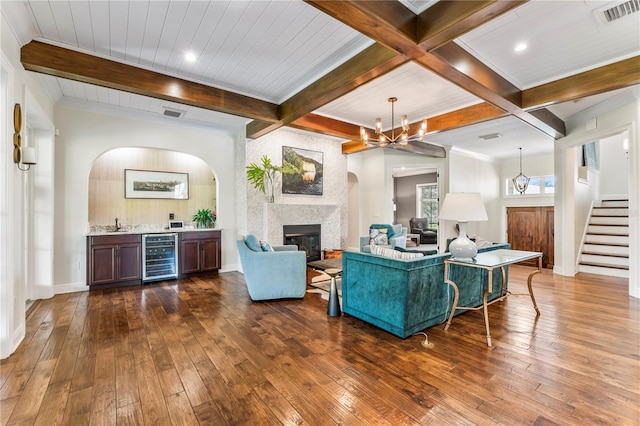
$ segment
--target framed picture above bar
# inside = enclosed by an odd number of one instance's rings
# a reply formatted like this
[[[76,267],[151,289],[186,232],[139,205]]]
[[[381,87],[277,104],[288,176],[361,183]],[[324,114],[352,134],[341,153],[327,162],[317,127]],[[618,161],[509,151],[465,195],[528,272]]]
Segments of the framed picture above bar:
[[[173,199],[184,200],[189,199],[189,184],[188,173],[182,173],[151,171],[141,170],[125,169],[125,198],[152,199]]]
[[[282,193],[289,194],[322,195],[323,191],[323,152],[309,150],[298,148],[283,146],[283,166],[289,166],[300,171],[294,174],[282,174]]]

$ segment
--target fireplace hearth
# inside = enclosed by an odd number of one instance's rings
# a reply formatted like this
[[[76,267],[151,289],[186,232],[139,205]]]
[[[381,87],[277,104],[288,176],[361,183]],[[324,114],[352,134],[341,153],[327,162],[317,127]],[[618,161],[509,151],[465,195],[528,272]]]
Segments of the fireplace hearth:
[[[306,252],[307,262],[309,262],[321,259],[321,224],[309,224],[307,225],[283,225],[283,241],[284,245],[293,244],[297,245],[299,250]]]

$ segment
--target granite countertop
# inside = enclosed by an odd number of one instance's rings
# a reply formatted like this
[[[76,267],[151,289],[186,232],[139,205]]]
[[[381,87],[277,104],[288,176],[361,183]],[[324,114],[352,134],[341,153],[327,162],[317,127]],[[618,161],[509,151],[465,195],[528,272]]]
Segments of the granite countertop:
[[[138,234],[169,233],[193,232],[206,231],[221,231],[223,228],[196,228],[187,227],[179,229],[162,229],[158,228],[148,229],[126,229],[118,231],[108,230],[101,230],[88,232],[85,236],[122,235]]]

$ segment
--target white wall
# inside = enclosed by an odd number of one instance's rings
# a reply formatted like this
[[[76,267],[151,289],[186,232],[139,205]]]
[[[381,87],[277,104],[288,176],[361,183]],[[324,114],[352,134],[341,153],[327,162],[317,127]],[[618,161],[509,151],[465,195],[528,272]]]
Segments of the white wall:
[[[103,152],[119,147],[156,147],[191,154],[205,161],[214,172],[218,186],[217,227],[222,228],[222,271],[236,270],[237,256],[235,245],[236,225],[236,197],[235,136],[215,129],[187,127],[178,121],[174,123],[166,119],[152,119],[145,116],[132,117],[109,114],[107,110],[99,112],[65,107],[56,107],[56,125],[60,132],[56,140],[55,236],[55,272],[56,293],[86,289],[86,233],[88,229],[88,178],[93,163]]]
[[[618,198],[621,196],[628,196],[629,192],[629,162],[627,153],[623,149],[623,139],[628,138],[628,134],[624,132],[603,139],[599,141],[600,177],[600,193],[602,198]]]
[[[500,191],[501,181],[500,164],[490,159],[463,152],[452,150],[449,154],[449,188],[447,192],[476,192],[481,193],[489,221],[479,222],[470,222],[467,226],[467,234],[477,236],[488,241],[505,242],[504,232],[501,232],[502,202]],[[444,232],[446,238],[452,238],[457,237],[454,221],[445,221]]]
[[[42,268],[41,272],[51,268],[52,259],[46,260],[40,256],[42,247],[28,246],[28,240],[22,235],[25,229],[32,233],[35,229],[40,232],[44,240],[51,240],[51,227],[33,228],[49,221],[54,212],[41,210],[39,216],[34,219],[33,211],[24,209],[28,206],[41,206],[43,198],[34,197],[34,181],[36,190],[50,163],[50,147],[43,144],[41,148],[36,144],[41,140],[40,133],[29,142],[34,142],[37,157],[43,164],[37,176],[33,176],[37,166],[30,172],[21,172],[13,162],[12,150],[13,124],[12,120],[14,104],[19,103],[23,109],[23,122],[21,135],[25,139],[27,125],[39,132],[41,126],[53,123],[53,105],[40,82],[33,73],[27,73],[20,63],[20,46],[3,15],[0,24],[1,60],[4,85],[6,92],[3,96],[1,131],[3,144],[0,158],[2,173],[0,181],[0,226],[3,242],[0,246],[0,267],[4,270],[0,276],[0,359],[10,355],[25,336],[25,302],[28,297],[48,297],[52,294],[50,281],[47,283],[47,274],[33,275],[35,267]],[[27,250],[31,250],[37,257],[29,257]],[[27,271],[31,271],[31,281],[28,281]],[[43,283],[47,288],[37,287]],[[43,279],[37,283],[33,279]],[[48,174],[47,179],[52,180]]]

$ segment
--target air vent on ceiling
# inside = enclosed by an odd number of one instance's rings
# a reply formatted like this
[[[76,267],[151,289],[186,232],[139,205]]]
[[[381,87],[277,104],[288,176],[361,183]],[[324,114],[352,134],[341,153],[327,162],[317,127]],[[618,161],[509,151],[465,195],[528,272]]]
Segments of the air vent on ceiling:
[[[630,0],[617,4],[614,6],[609,5],[599,9],[594,12],[596,19],[602,24],[612,22],[640,11],[640,0]]]
[[[478,138],[485,140],[487,140],[496,139],[502,136],[500,133],[491,133],[493,134],[488,134],[479,136]]]
[[[185,112],[185,111],[175,109],[166,107],[163,107],[164,110],[162,115],[174,118],[181,118]]]

